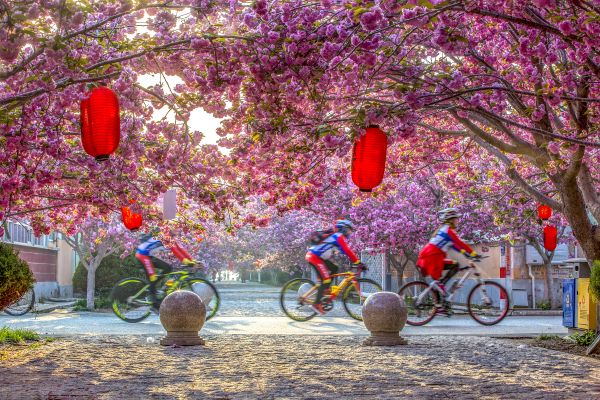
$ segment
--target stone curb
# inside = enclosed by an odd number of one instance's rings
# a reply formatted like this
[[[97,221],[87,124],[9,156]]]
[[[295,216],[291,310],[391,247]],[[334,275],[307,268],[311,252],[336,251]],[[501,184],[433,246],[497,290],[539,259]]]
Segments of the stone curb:
[[[508,316],[562,316],[563,314],[562,310],[543,310],[525,309],[523,310],[509,310]]]
[[[59,303],[70,302],[75,302],[80,299],[76,298],[50,298],[49,297],[48,302],[55,302]]]
[[[37,302],[36,304],[31,312],[35,314],[38,314],[49,313],[56,310],[61,309],[70,308],[74,306],[76,302],[72,301],[73,302],[63,302],[56,304],[48,304],[51,302],[47,302],[43,305],[37,305]]]

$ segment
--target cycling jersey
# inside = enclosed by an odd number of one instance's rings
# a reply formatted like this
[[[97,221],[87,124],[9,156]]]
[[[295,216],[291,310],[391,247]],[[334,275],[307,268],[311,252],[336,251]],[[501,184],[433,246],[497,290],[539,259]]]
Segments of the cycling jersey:
[[[337,248],[341,250],[346,256],[354,262],[358,261],[358,258],[349,247],[347,243],[346,239],[342,232],[337,232],[326,238],[321,244],[312,246],[308,249],[309,253],[313,254],[324,260],[329,259],[333,254],[334,249]]]
[[[187,259],[191,260],[193,258],[176,242],[174,242],[173,246],[167,249],[161,241],[151,237],[151,238],[142,243],[138,246],[137,253],[144,256],[153,256],[158,252],[170,250],[180,261]]]
[[[325,290],[329,290],[331,283],[330,269],[328,264],[337,271],[337,267],[328,259],[333,255],[333,251],[337,248],[341,250],[353,262],[357,262],[358,258],[348,246],[345,236],[342,232],[335,232],[324,240],[322,243],[310,247],[306,255],[306,260],[315,267],[320,279],[322,283],[318,288],[314,304],[321,304],[322,298]]]
[[[446,253],[448,249],[452,248],[458,251],[464,251],[473,254],[473,250],[466,244],[460,240],[449,224],[444,224],[438,231],[435,236],[431,238],[429,242],[421,251],[416,265],[420,267],[424,270],[424,275],[429,275],[434,279],[439,280],[443,271],[445,262],[447,264]]]
[[[470,255],[473,251],[468,245],[461,241],[449,224],[444,224],[438,231],[436,235],[430,239],[429,243],[438,247],[441,251],[446,252],[451,248],[455,249],[457,251],[466,250]]]

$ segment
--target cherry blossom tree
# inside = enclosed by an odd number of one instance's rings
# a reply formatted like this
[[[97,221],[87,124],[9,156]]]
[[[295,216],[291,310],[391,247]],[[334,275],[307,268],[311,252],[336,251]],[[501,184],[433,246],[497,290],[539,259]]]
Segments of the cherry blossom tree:
[[[264,47],[253,46],[260,62],[253,65],[252,77],[241,82],[244,96],[239,98],[223,128],[234,136],[226,141],[232,145],[241,180],[250,186],[261,185],[255,177],[263,172],[273,200],[285,208],[290,191],[306,191],[305,199],[321,187],[316,177],[322,173],[322,160],[337,154],[349,164],[348,151],[351,142],[370,124],[379,124],[388,134],[390,145],[406,150],[390,163],[393,170],[413,171],[419,163],[446,165],[445,158],[460,157],[473,161],[482,156],[497,171],[493,175],[501,181],[505,175],[511,179],[510,197],[530,197],[563,214],[590,261],[600,258],[600,234],[588,219],[588,210],[597,220],[600,216],[600,199],[597,194],[598,174],[595,165],[600,144],[597,139],[599,62],[597,32],[599,25],[597,2],[539,0],[531,2],[413,1],[348,2],[313,4],[260,1],[242,12],[238,34],[257,36]],[[295,184],[298,175],[307,179]],[[467,177],[465,189],[472,184]],[[274,186],[280,191],[272,195]]]
[[[0,195],[0,219],[26,217],[34,222],[32,226],[36,235],[54,229],[73,233],[86,217],[107,216],[133,199],[147,223],[164,224],[155,200],[169,188],[179,188],[179,201],[186,205],[181,210],[188,218],[181,219],[192,228],[209,213],[218,221],[231,204],[243,198],[232,183],[219,177],[227,162],[215,145],[201,145],[202,133],[191,131],[188,124],[191,110],[201,107],[218,115],[223,112],[222,101],[211,92],[227,91],[227,85],[201,76],[207,65],[198,65],[187,55],[198,53],[199,58],[213,64],[215,54],[210,41],[219,38],[218,34],[206,36],[220,17],[212,15],[216,4],[203,1],[132,2],[128,0],[87,2],[76,0],[17,0],[0,3]],[[119,150],[106,162],[99,162],[83,152],[80,138],[79,103],[89,95],[89,90],[98,83],[107,83],[118,96],[121,113],[121,140]],[[150,88],[137,84],[139,75],[156,74],[161,82]],[[186,84],[169,85],[167,75],[185,78]],[[153,111],[169,110],[160,122],[153,119]],[[185,88],[197,86],[191,93]]]
[[[36,211],[31,219],[38,233],[53,227],[72,229],[73,216],[105,215],[134,198],[151,222],[162,223],[153,205],[160,193],[171,187],[181,188],[180,202],[187,207],[182,220],[193,231],[209,217],[238,227],[245,223],[240,213],[250,196],[260,196],[275,214],[311,207],[329,187],[339,185],[348,169],[337,168],[330,176],[330,161],[349,167],[351,143],[371,124],[379,124],[388,135],[388,174],[418,174],[426,168],[448,172],[446,187],[460,198],[479,188],[482,172],[488,188],[503,188],[506,200],[534,199],[563,215],[590,261],[600,258],[600,232],[589,222],[588,213],[600,220],[597,161],[598,85],[600,57],[597,52],[600,19],[596,1],[538,0],[527,2],[453,0],[323,1],[319,3],[258,0],[252,4],[183,0],[148,2],[67,2],[22,0],[2,3],[0,31],[2,65],[0,95],[3,149],[0,158],[2,219]],[[106,82],[117,92],[123,113],[121,150],[101,165],[81,151],[77,117],[78,102],[87,95],[86,83]],[[226,157],[214,146],[201,145],[201,132],[189,132],[187,122],[193,109],[201,108],[223,119],[219,144],[230,151]],[[137,83],[140,74],[157,74],[163,83],[149,88]],[[152,121],[152,113],[158,107],[169,109],[169,119]],[[169,76],[177,76],[183,83],[169,85]]]
[[[120,221],[120,216],[111,215],[112,219],[108,217],[102,218],[90,218],[85,221],[73,235],[70,236],[63,234],[63,238],[79,256],[81,262],[87,271],[87,295],[86,300],[88,309],[94,309],[95,277],[96,271],[104,257],[117,252],[121,252],[122,259],[130,252],[136,249],[138,241],[135,235],[124,227]]]

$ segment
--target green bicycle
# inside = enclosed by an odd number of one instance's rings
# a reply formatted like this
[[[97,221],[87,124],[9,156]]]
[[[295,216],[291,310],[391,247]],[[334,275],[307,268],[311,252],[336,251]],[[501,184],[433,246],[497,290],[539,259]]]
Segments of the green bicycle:
[[[123,279],[114,286],[111,292],[110,297],[113,311],[118,317],[127,322],[133,323],[142,321],[149,316],[151,312],[152,302],[149,288],[151,284],[147,281],[136,277],[132,277]],[[206,321],[214,316],[218,309],[220,302],[218,291],[210,282],[204,279],[193,277],[193,271],[183,271],[172,272],[161,275],[157,275],[158,282],[163,282],[162,287],[157,292],[157,299],[159,303],[169,294],[177,290],[187,290],[192,291],[200,296],[206,306]]]

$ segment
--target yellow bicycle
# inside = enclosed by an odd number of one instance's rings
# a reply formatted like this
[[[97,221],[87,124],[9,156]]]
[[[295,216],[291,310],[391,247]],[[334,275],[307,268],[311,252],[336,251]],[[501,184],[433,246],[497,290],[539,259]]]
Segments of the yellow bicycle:
[[[363,270],[355,272],[349,272],[331,275],[333,277],[343,276],[344,278],[339,286],[332,285],[330,295],[322,297],[322,306],[325,311],[330,311],[334,305],[334,301],[342,293],[341,300],[348,314],[355,319],[362,321],[362,306],[366,300],[371,294],[383,291],[379,284],[372,280],[363,278],[357,278]],[[280,295],[280,303],[283,310],[286,315],[296,321],[306,321],[314,317],[317,313],[309,306],[314,303],[320,283],[316,284],[309,279],[299,278],[286,283],[283,288]]]

